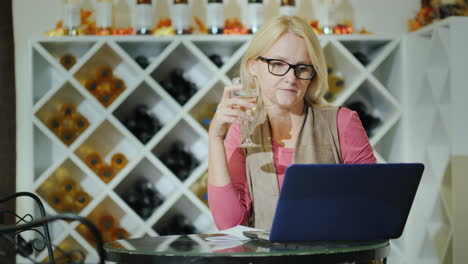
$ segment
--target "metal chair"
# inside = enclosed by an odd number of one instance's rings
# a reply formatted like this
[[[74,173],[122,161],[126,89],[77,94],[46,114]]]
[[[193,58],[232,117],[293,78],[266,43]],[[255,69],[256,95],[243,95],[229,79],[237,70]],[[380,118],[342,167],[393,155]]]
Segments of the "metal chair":
[[[53,247],[62,252],[63,256],[61,261],[68,261],[70,263],[76,263],[76,260],[71,258],[71,253],[76,252],[76,249],[72,252],[66,252],[53,245],[48,228],[48,224],[57,220],[65,220],[78,221],[85,225],[91,233],[96,244],[96,248],[99,258],[99,263],[104,264],[104,257],[103,242],[101,234],[94,224],[91,221],[84,217],[69,213],[55,215],[46,217],[44,208],[39,198],[34,194],[26,192],[21,192],[0,199],[0,203],[22,196],[27,196],[33,198],[37,202],[41,215],[40,219],[33,220],[31,215],[27,215],[23,217],[18,216],[14,212],[8,211],[0,212],[0,214],[7,213],[13,214],[20,219],[15,225],[0,225],[0,241],[4,240],[4,242],[0,242],[0,256],[4,256],[10,254],[19,254],[24,257],[28,258],[34,263],[36,263],[30,256],[35,248],[34,244],[38,239],[28,242],[24,240],[20,234],[25,231],[32,230],[39,233],[41,242],[47,247],[49,258],[49,263],[55,263],[59,259],[54,258]],[[44,233],[40,232],[37,228],[42,227]],[[25,220],[29,216],[31,221]],[[82,254],[83,258],[82,260],[84,263],[84,254]]]
[[[25,242],[21,235],[22,232],[27,231],[27,229],[22,229],[8,235],[1,233],[0,231],[1,237],[4,241],[4,243],[0,243],[3,247],[0,247],[0,251],[3,256],[13,252],[8,252],[8,250],[12,250],[20,254],[24,257],[26,257],[32,254],[32,248],[34,248],[34,242],[30,243]],[[40,216],[41,218],[45,218],[46,216],[45,210],[41,200],[38,196],[32,193],[28,192],[18,192],[4,197],[0,197],[0,203],[5,203],[17,198],[26,197],[30,198],[34,200],[39,210]],[[9,210],[0,211],[0,217],[4,217],[4,215],[13,215],[17,219],[15,222],[16,225],[30,222],[34,220],[33,216],[29,214],[22,216],[17,215],[16,213]],[[42,225],[42,232],[37,229],[29,229],[36,232],[41,236],[43,241],[51,241],[49,229],[46,223]],[[54,260],[52,246],[50,243],[45,243],[51,263],[55,263]],[[7,248],[7,244],[11,244],[9,248]],[[5,226],[0,226],[1,229]],[[12,244],[15,247],[11,247]]]

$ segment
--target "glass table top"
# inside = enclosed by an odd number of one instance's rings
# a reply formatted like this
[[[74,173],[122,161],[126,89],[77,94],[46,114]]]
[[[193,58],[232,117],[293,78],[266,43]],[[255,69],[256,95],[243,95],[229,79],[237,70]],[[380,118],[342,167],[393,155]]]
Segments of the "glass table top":
[[[359,251],[373,250],[383,248],[387,248],[389,244],[388,240],[354,242],[303,242],[273,243],[259,239],[247,240],[242,241],[238,240],[228,242],[214,242],[205,240],[207,237],[220,236],[224,236],[221,234],[194,234],[192,235],[182,235],[151,237],[145,237],[109,242],[104,245],[105,251],[115,253],[127,254],[186,256],[204,256],[221,255],[225,254],[231,256],[256,255],[254,256],[269,255],[267,256],[277,255],[324,254],[343,253]]]

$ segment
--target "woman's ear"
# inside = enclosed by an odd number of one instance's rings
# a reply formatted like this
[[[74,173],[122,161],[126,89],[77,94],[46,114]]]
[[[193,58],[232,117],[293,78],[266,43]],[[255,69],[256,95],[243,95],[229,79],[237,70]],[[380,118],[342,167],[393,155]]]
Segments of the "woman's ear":
[[[256,77],[257,75],[258,61],[256,59],[252,59],[247,62],[247,67],[250,74],[252,76]]]

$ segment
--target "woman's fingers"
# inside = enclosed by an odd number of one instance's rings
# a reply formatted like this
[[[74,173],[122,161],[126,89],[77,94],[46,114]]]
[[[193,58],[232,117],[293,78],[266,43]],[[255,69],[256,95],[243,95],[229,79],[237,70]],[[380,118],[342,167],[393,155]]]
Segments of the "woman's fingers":
[[[225,110],[221,112],[221,115],[226,116],[233,117],[239,119],[243,119],[249,121],[253,121],[253,116],[248,114],[246,111],[244,111],[237,109],[226,108]]]
[[[228,99],[222,104],[229,108],[240,108],[238,107],[247,108],[252,108],[255,106],[253,98],[239,98],[236,97]]]

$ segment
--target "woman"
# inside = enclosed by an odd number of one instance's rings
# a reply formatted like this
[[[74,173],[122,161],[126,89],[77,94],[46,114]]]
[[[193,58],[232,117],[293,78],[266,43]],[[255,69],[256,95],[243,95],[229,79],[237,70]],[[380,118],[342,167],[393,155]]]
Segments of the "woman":
[[[357,114],[349,109],[330,106],[325,103],[323,96],[327,89],[327,66],[318,40],[311,27],[299,17],[280,16],[267,23],[253,36],[250,46],[241,63],[241,78],[254,81],[243,84],[247,86],[257,84],[260,90],[259,111],[265,113],[265,121],[254,129],[251,139],[261,147],[241,149],[237,147],[241,142],[240,125],[243,120],[252,120],[251,116],[238,108],[253,108],[250,100],[230,96],[234,90],[241,89],[242,85],[227,85],[209,129],[209,162],[208,193],[210,208],[217,226],[220,230],[240,225],[247,225],[266,230],[270,229],[286,167],[293,163],[375,163],[376,160],[371,146]]]

